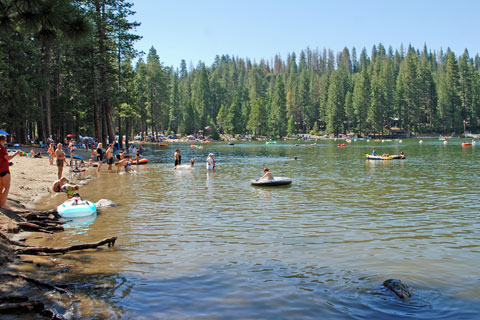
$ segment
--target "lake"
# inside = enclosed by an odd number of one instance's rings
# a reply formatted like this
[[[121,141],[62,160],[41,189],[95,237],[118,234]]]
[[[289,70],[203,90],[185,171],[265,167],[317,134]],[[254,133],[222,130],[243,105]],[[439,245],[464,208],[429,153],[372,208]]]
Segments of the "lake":
[[[446,146],[437,139],[425,139],[421,145],[417,139],[405,139],[402,144],[395,140],[382,142],[358,141],[337,148],[342,141],[314,141],[310,144],[280,142],[275,145],[253,142],[203,144],[203,149],[193,148],[188,144],[172,144],[167,147],[148,147],[145,155],[150,161],[147,166],[139,166],[135,174],[113,174],[103,171],[80,190],[82,196],[93,201],[104,198],[115,201],[119,206],[101,210],[96,218],[67,224],[67,230],[47,241],[42,235],[33,241],[40,245],[65,246],[86,242],[95,242],[111,236],[119,236],[115,247],[55,257],[58,267],[49,273],[77,294],[69,314],[80,318],[152,319],[473,319],[480,313],[480,263],[479,146],[462,148],[460,139],[451,139]],[[265,166],[275,175],[294,179],[292,186],[267,188],[250,186],[250,179],[261,177]],[[383,280],[398,278],[413,289],[411,302],[404,302],[382,286]],[[380,154],[405,152],[406,160],[374,161],[364,159],[374,146]],[[182,164],[196,157],[195,167],[190,170],[173,170],[173,154],[178,147],[182,153]],[[215,172],[206,172],[205,159],[209,152],[214,152],[217,166]],[[50,208],[62,202],[63,196],[39,205]]]

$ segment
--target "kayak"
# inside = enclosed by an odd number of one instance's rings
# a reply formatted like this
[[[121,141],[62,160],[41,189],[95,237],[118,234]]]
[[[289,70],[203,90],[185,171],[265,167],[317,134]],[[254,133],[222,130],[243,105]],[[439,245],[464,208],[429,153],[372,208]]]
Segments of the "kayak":
[[[259,179],[251,180],[251,184],[257,186],[275,186],[288,185],[292,183],[292,179],[284,177],[275,177],[275,178],[271,180],[265,179]]]
[[[148,163],[148,159],[144,158],[140,158],[142,159],[138,160],[138,165],[143,165]],[[131,162],[132,165],[137,165],[137,160],[134,160],[132,161]]]
[[[86,200],[81,200],[77,202],[74,200],[67,200],[62,204],[57,207],[57,211],[62,217],[67,218],[73,218],[89,216],[95,213],[97,209],[96,204],[90,201]]]

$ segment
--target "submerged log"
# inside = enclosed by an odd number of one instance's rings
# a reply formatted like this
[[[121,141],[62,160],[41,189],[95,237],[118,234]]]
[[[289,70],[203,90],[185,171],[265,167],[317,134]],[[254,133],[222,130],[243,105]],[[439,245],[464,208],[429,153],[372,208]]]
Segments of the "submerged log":
[[[384,280],[383,284],[385,287],[389,289],[394,293],[401,299],[405,301],[410,301],[411,293],[411,288],[406,285],[399,280],[395,279],[389,279],[385,281]]]
[[[112,237],[100,241],[95,243],[89,243],[60,248],[38,247],[30,247],[17,249],[15,252],[18,254],[27,254],[36,255],[42,253],[60,253],[65,254],[66,252],[80,250],[96,248],[103,245],[107,244],[109,247],[114,246],[117,237]]]

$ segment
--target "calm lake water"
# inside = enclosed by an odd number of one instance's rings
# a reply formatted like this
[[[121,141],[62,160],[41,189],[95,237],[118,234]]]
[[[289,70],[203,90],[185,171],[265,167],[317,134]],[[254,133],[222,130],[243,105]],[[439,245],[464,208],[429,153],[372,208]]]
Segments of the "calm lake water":
[[[153,147],[144,154],[150,161],[149,165],[139,167],[136,174],[110,174],[104,171],[80,190],[83,196],[95,202],[103,198],[115,201],[119,206],[102,210],[95,219],[68,224],[65,232],[54,235],[55,240],[34,239],[37,244],[52,246],[66,246],[84,242],[93,242],[112,236],[119,236],[115,247],[55,257],[58,266],[54,273],[58,282],[75,291],[74,308],[67,312],[74,317],[128,319],[459,319],[474,319],[480,312],[480,209],[479,200],[480,146],[462,148],[460,140],[450,140],[447,146],[437,139],[424,139],[423,145],[416,140],[376,142],[358,141],[339,149],[336,144],[344,141],[317,141],[315,145],[240,143],[231,146],[224,143],[205,144],[201,150],[186,144]],[[261,176],[266,165],[276,176],[291,177],[294,183],[289,187],[266,188],[252,187],[248,180]],[[412,302],[404,302],[382,286],[383,280],[396,277],[413,288]],[[375,146],[380,154],[405,152],[407,160],[368,161],[363,158]],[[181,149],[183,163],[194,157],[198,160],[193,170],[173,170],[173,153],[176,148]],[[205,158],[210,151],[215,153],[217,171],[208,173],[205,168]],[[40,206],[52,207],[62,202],[62,196]]]

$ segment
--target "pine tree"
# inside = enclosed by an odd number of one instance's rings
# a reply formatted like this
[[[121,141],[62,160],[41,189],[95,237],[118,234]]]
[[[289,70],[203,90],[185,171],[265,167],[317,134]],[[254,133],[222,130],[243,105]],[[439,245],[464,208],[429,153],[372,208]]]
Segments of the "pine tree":
[[[273,130],[274,135],[281,137],[285,136],[287,129],[286,106],[286,102],[285,87],[281,78],[277,78],[275,85],[275,90],[272,98],[271,115],[271,126]]]
[[[345,115],[344,107],[345,103],[345,98],[344,77],[346,76],[343,71],[336,71],[332,73],[331,78],[330,84],[328,92],[327,113],[327,131],[334,134],[337,137],[343,127],[343,123]]]

